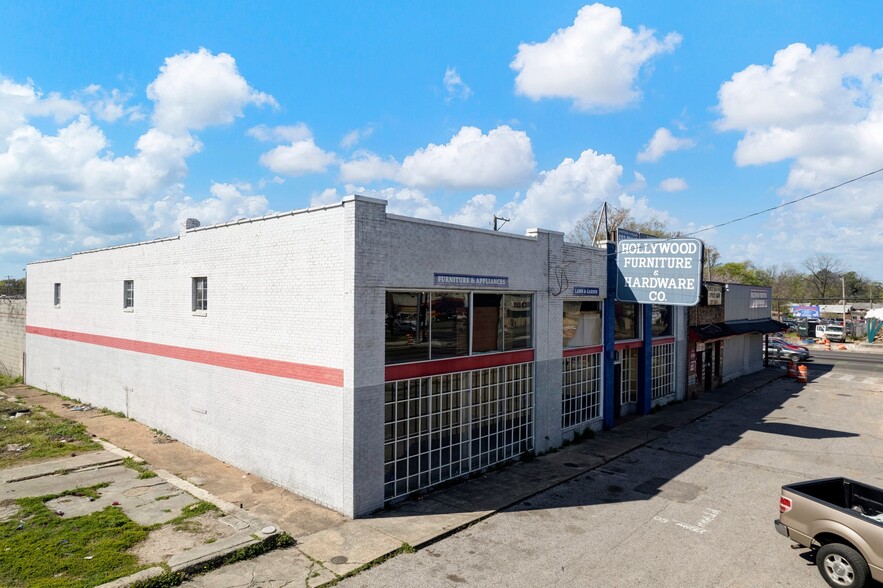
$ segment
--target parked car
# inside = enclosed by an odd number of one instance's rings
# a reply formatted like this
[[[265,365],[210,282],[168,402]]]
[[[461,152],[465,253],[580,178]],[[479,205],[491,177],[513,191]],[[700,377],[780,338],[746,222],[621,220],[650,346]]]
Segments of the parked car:
[[[827,583],[834,588],[860,588],[867,585],[870,578],[883,582],[883,489],[844,478],[829,478],[786,485],[781,488],[779,504],[780,516],[774,521],[777,532],[798,544],[814,550],[816,566]]]
[[[810,351],[808,347],[787,341],[783,339],[775,337],[771,337],[770,340],[779,343],[783,345],[787,348],[805,352],[805,360],[811,357]]]
[[[805,348],[802,349],[774,339],[770,339],[765,346],[765,357],[768,359],[778,359],[797,362],[806,361],[810,356],[809,351]]]

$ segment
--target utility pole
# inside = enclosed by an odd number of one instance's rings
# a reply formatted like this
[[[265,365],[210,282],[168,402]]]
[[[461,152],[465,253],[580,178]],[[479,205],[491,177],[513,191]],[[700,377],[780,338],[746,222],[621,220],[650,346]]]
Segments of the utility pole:
[[[843,313],[843,322],[844,336],[846,332],[846,308],[845,285],[845,280],[844,276],[841,276],[842,293]]]
[[[494,215],[493,219],[494,219],[493,231],[498,231],[505,223],[510,221],[510,219]]]

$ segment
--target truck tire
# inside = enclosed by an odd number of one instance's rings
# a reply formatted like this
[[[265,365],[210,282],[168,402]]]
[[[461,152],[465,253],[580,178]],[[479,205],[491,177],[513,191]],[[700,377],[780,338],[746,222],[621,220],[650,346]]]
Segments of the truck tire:
[[[830,543],[821,547],[816,554],[816,564],[821,575],[832,588],[861,588],[865,586],[870,573],[867,563],[860,553],[851,547],[843,544],[835,543]]]

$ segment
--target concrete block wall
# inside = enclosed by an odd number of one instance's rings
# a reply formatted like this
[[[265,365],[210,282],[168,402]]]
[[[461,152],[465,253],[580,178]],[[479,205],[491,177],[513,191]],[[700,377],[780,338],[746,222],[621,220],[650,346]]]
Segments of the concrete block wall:
[[[361,402],[356,421],[356,435],[361,441],[357,463],[362,464],[358,494],[371,497],[373,504],[382,504],[383,462],[383,407],[385,348],[380,342],[385,340],[385,292],[391,289],[420,291],[437,290],[531,293],[534,301],[533,342],[535,358],[534,387],[535,408],[534,417],[535,451],[542,452],[561,444],[561,377],[563,301],[567,293],[558,287],[563,272],[585,285],[597,284],[602,289],[606,279],[604,252],[596,248],[564,245],[563,234],[536,229],[523,236],[385,214],[385,201],[360,199],[356,224],[358,235],[356,250],[356,371],[360,385],[358,392]],[[508,277],[508,288],[481,289],[458,286],[446,288],[434,284],[434,273]]]
[[[27,382],[32,385],[125,413],[192,446],[350,516],[354,514],[353,483],[353,233],[347,219],[352,202],[334,206],[190,230],[176,238],[73,255],[64,259],[28,265],[28,289]],[[202,314],[191,311],[192,277],[208,277],[208,310]],[[123,309],[123,280],[134,280],[135,307],[130,313]],[[61,306],[53,307],[53,283],[62,283]]]
[[[14,378],[22,377],[25,347],[26,299],[0,298],[0,374]]]

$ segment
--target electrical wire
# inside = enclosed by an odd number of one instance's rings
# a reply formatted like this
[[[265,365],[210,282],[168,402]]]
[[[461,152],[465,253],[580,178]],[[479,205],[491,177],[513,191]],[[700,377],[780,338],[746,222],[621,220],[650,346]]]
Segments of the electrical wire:
[[[878,169],[848,180],[836,185],[828,187],[818,191],[793,200],[788,201],[776,206],[752,213],[742,217],[689,233],[684,236],[692,236],[707,231],[718,228],[770,212],[802,201],[842,187],[849,184],[863,179],[878,173],[883,172],[883,168]]]

